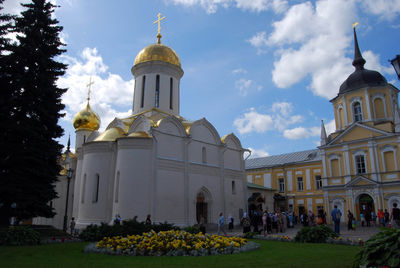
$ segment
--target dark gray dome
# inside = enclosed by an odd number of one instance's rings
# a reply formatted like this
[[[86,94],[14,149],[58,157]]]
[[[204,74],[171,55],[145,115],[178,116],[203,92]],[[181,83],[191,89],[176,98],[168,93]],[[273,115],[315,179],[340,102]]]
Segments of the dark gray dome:
[[[362,68],[363,69],[357,69],[344,81],[340,87],[339,94],[345,93],[354,90],[365,87],[381,86],[385,86],[387,85],[387,81],[379,72]]]

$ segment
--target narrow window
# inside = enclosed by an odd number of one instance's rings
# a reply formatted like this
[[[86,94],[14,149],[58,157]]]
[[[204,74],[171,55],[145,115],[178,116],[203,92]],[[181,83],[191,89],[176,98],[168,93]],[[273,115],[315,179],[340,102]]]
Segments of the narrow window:
[[[279,192],[284,193],[285,191],[285,185],[284,180],[283,178],[279,178]]]
[[[202,161],[203,163],[207,163],[206,152],[206,148],[204,147],[202,147]]]
[[[115,189],[115,203],[118,203],[119,195],[119,187],[120,177],[120,173],[118,170],[117,175]]]
[[[155,107],[157,107],[158,109],[159,105],[159,94],[160,80],[160,76],[158,75],[156,75],[156,81],[155,96]]]
[[[358,155],[355,157],[356,163],[356,170],[357,174],[362,174],[366,173],[365,162],[364,155]]]
[[[232,181],[232,194],[236,194],[236,190],[235,181]]]
[[[315,177],[316,181],[316,189],[319,190],[317,189],[322,189],[322,180],[320,175],[316,175]]]
[[[170,81],[170,108],[172,111],[173,107],[173,79],[171,76]]]
[[[143,108],[144,104],[145,87],[146,77],[147,76],[143,76],[142,81],[142,87],[141,102],[141,108]]]
[[[96,174],[94,185],[95,186],[94,189],[92,202],[94,203],[98,202],[99,192],[99,174]]]
[[[354,121],[357,122],[364,120],[362,118],[361,104],[359,102],[355,102],[353,105]]]
[[[87,142],[86,141],[86,135],[84,135],[83,139],[83,143]]]
[[[83,180],[82,186],[81,201],[82,205],[84,202],[85,196],[86,180],[86,175],[85,173]]]
[[[298,177],[297,180],[298,191],[303,191],[303,178],[302,177]]]
[[[49,205],[52,210],[53,207],[53,200],[52,202],[51,200]]]
[[[332,159],[330,163],[331,163],[331,175],[332,177],[336,177],[340,176],[339,171],[339,163],[338,159]]]

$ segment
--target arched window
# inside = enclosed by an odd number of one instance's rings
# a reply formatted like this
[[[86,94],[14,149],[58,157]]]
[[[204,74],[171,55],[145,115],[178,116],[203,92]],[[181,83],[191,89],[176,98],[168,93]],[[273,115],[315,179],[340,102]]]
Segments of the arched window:
[[[203,163],[207,163],[206,148],[204,147],[202,147],[202,161]]]
[[[375,119],[384,119],[385,117],[385,111],[384,104],[381,98],[377,97],[379,98],[375,98],[374,103],[374,105]]]
[[[139,107],[143,108],[144,105],[145,89],[146,76],[144,75],[142,79],[142,87],[141,102],[141,106]]]
[[[170,108],[172,111],[173,107],[173,79],[171,76],[170,81]]]
[[[358,122],[363,120],[362,117],[362,111],[360,102],[357,101],[353,103],[353,110],[354,122]]]
[[[85,173],[84,176],[82,186],[81,198],[81,202],[83,205],[85,198],[85,194],[86,182],[87,178],[85,177],[87,177]]]
[[[120,173],[118,170],[117,174],[115,186],[115,203],[118,203],[119,195],[119,189],[120,177]]]
[[[92,201],[94,203],[98,202],[99,194],[99,185],[100,179],[99,174],[96,174],[94,184],[93,198]]]
[[[155,92],[155,107],[157,107],[158,109],[159,105],[159,98],[160,82],[160,75],[156,75],[156,79]]]

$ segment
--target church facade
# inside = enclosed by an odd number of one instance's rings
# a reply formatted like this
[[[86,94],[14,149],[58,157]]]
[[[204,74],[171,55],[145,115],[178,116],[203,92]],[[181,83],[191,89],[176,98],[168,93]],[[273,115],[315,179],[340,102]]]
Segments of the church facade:
[[[399,90],[388,82],[379,72],[364,69],[365,60],[362,56],[358,45],[356,33],[354,28],[355,53],[353,63],[355,70],[342,84],[336,97],[331,100],[335,117],[336,131],[327,137],[324,124],[321,125],[321,145],[317,149],[274,156],[246,160],[247,181],[277,189],[277,196],[286,201],[279,204],[275,201],[275,208],[293,211],[297,214],[311,210],[316,214],[326,212],[328,216],[336,204],[343,214],[342,221],[347,220],[347,211],[351,211],[360,220],[360,212],[367,213],[381,209],[390,211],[394,203],[400,204],[400,115],[398,100]]]
[[[87,107],[75,115],[73,122],[76,132],[76,152],[71,156],[74,175],[71,181],[71,187],[68,223],[73,216],[79,229],[91,224],[112,223],[116,213],[124,219],[131,219],[137,215],[139,221],[144,221],[149,214],[153,222],[167,222],[182,226],[197,224],[200,217],[204,217],[206,223],[217,223],[220,212],[238,219],[246,209],[247,190],[243,157],[245,150],[237,137],[232,133],[221,137],[213,125],[204,118],[194,121],[188,121],[180,115],[180,80],[183,74],[179,57],[173,49],[161,43],[161,34],[159,34],[157,43],[145,47],[136,57],[131,71],[135,78],[135,87],[133,99],[133,114],[126,118],[115,118],[106,128],[104,132],[99,132],[100,119],[87,102]],[[35,223],[48,223],[55,220],[59,228],[65,205],[65,199],[57,200],[56,208],[58,214],[55,219],[43,220],[38,219]],[[65,177],[61,178],[60,185],[66,185]],[[58,189],[65,190],[65,186]]]

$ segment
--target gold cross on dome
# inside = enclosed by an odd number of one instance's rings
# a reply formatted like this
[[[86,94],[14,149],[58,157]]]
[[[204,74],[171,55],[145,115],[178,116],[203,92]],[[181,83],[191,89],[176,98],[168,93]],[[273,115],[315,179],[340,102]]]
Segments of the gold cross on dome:
[[[163,19],[167,18],[165,16],[161,18],[162,14],[161,16],[161,12],[160,14],[159,12],[157,16],[158,18],[159,19],[152,23],[154,24],[158,23],[158,34],[160,34],[161,28],[160,23]]]
[[[94,83],[94,81],[92,81],[92,77],[91,76],[89,82],[86,86],[88,87],[88,95],[87,100],[89,103],[91,90],[91,85],[95,84]]]
[[[158,19],[154,22],[152,23],[155,24],[157,23],[158,25],[158,33],[157,35],[158,41],[156,42],[161,43],[160,38],[161,40],[161,32],[160,34],[161,29],[160,22],[166,18],[164,15],[164,17],[160,17],[162,16],[161,13],[157,13],[159,14],[157,15]]]

